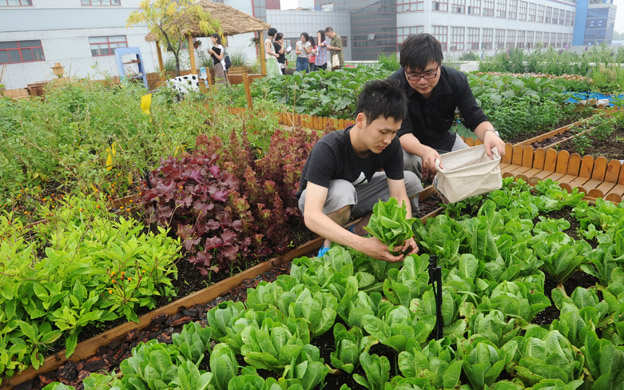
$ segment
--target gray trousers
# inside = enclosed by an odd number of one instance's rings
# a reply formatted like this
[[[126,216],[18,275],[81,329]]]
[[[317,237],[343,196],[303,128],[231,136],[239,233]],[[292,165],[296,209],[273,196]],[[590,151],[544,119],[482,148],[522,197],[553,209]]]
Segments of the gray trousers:
[[[409,153],[403,150],[404,165],[404,170],[416,173],[419,179],[422,178],[422,158],[417,155]],[[456,151],[465,149],[470,148],[462,139],[459,135],[457,135],[453,146],[451,151]],[[435,149],[441,154],[446,153],[451,152],[449,151],[439,150]]]
[[[349,205],[354,206],[350,215],[354,218],[358,218],[372,212],[374,204],[379,200],[387,201],[390,197],[386,174],[383,172],[376,172],[368,183],[355,186],[351,183],[345,180],[340,179],[330,181],[327,197],[323,209],[323,213],[327,215]],[[410,199],[413,213],[418,210],[418,194],[424,190],[419,178],[412,172],[404,171],[404,177],[407,194]],[[298,204],[301,211],[304,212],[306,189],[301,194]]]

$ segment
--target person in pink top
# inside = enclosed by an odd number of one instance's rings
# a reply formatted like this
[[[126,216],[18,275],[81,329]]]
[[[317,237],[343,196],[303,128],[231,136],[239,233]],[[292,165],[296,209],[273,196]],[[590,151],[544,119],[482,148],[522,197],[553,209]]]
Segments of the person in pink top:
[[[316,70],[321,69],[325,70],[327,67],[327,42],[324,29],[317,32],[317,41],[315,61],[314,63]]]
[[[310,36],[309,41],[311,45],[311,49],[309,55],[309,66],[310,72],[314,71],[316,70],[315,66],[316,52],[317,48],[315,40],[312,36]]]

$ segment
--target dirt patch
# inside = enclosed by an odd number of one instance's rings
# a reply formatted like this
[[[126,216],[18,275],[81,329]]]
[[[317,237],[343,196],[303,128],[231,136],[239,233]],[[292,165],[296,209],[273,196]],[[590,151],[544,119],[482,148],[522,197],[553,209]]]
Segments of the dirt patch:
[[[570,140],[558,145],[558,150],[566,150],[572,153],[586,152],[580,154],[587,154],[596,157],[602,156],[610,160],[611,159],[624,160],[624,128],[618,128],[605,140],[600,140],[595,137],[591,133],[586,135],[588,143],[583,150],[579,150],[577,141],[574,139]]]

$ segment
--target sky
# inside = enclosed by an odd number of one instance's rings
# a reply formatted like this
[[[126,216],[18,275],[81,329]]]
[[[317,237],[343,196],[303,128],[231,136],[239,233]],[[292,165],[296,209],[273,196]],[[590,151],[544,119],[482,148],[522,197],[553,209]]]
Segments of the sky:
[[[614,30],[621,33],[624,33],[624,0],[614,0],[614,3],[617,7],[616,17]],[[298,7],[298,0],[281,0],[281,9],[285,10],[290,9],[294,9]]]

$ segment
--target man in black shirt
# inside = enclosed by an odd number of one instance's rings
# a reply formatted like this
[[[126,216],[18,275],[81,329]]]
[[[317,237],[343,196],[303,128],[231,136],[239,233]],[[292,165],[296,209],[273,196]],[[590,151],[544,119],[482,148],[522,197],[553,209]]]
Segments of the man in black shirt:
[[[394,82],[386,80],[376,80],[366,84],[359,97],[355,125],[344,130],[330,133],[322,137],[314,146],[304,166],[297,195],[299,199],[299,206],[303,213],[305,223],[308,228],[326,239],[324,246],[319,253],[320,257],[332,242],[351,247],[375,258],[392,262],[403,260],[403,255],[395,256],[390,253],[387,246],[374,237],[365,238],[355,233],[362,233],[364,220],[353,231],[343,228],[351,216],[358,217],[370,214],[375,203],[380,199],[385,201],[393,197],[406,206],[409,219],[412,214],[412,203],[417,206],[417,195],[423,189],[416,175],[411,172],[404,172],[402,150],[396,135],[406,114],[406,97]],[[410,238],[400,250],[415,254],[418,248],[414,240]]]
[[[487,155],[492,158],[491,150],[494,146],[501,157],[505,152],[505,144],[475,100],[466,77],[461,71],[441,65],[443,57],[440,44],[436,38],[429,34],[410,35],[403,43],[400,53],[401,68],[388,78],[399,81],[402,90],[406,93],[408,100],[408,116],[403,122],[398,134],[404,153],[404,168],[421,175],[422,166],[435,171],[435,161],[440,159],[440,153],[469,148],[456,133],[449,131],[453,123],[456,109],[460,112],[465,126],[472,130],[484,144]]]

